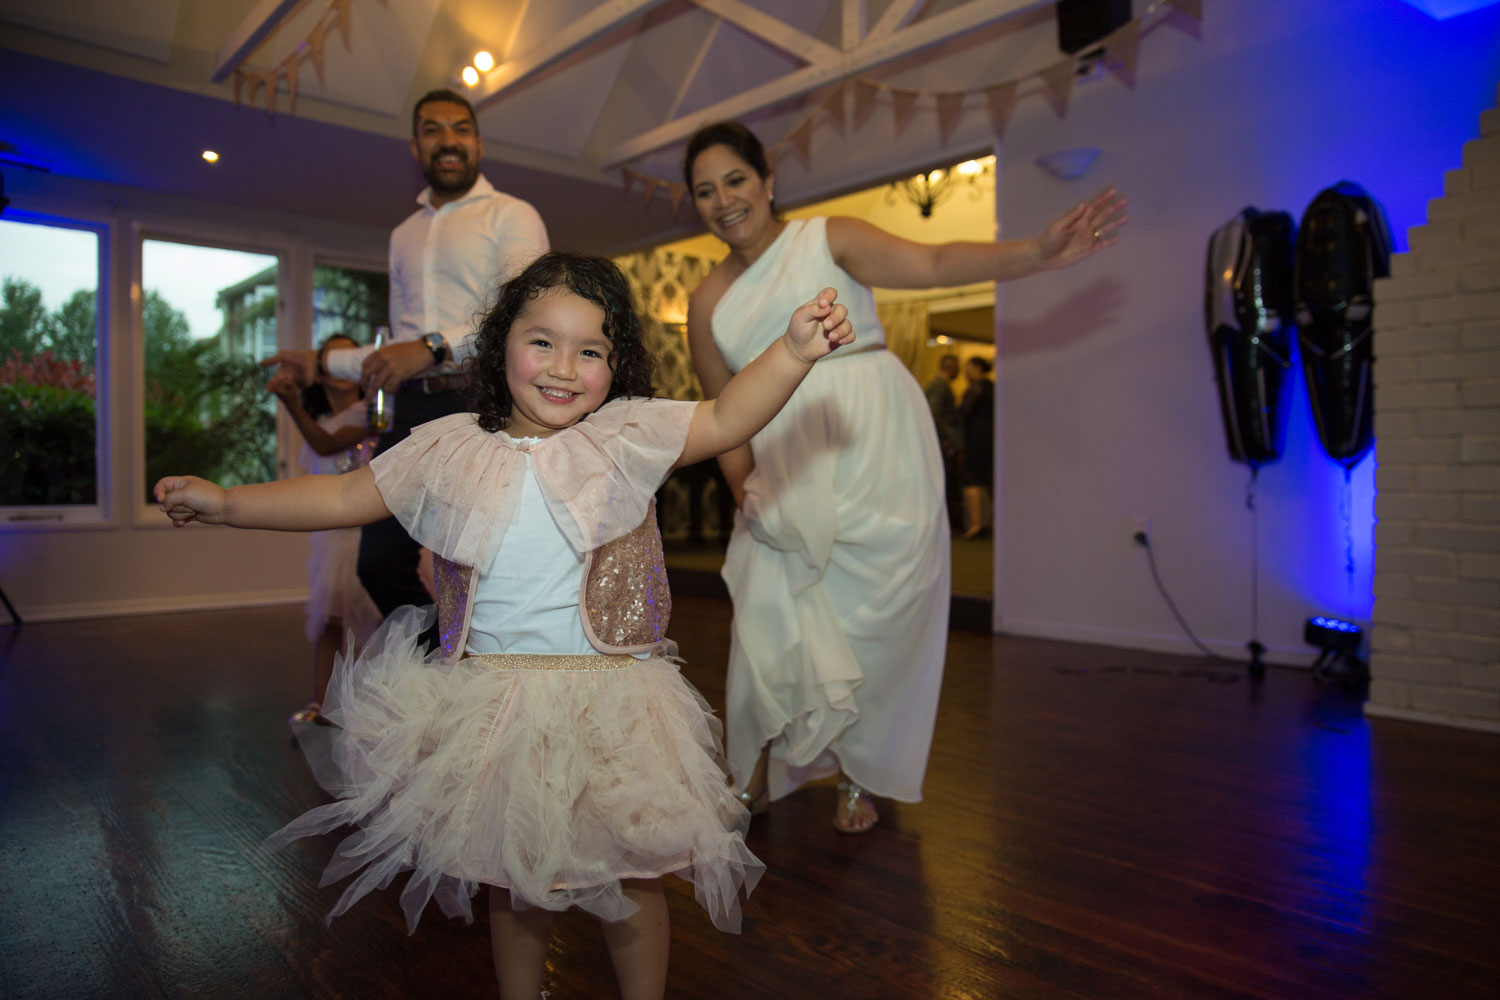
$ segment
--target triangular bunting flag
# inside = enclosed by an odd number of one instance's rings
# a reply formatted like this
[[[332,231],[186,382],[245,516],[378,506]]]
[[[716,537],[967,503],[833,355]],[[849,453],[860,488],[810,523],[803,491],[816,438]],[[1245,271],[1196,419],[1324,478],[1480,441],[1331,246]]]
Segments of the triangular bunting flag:
[[[1165,0],[1167,5],[1175,8],[1188,17],[1201,23],[1202,19],[1202,0]]]
[[[661,184],[656,178],[643,175],[640,178],[644,192],[642,201],[643,207],[649,209]]]
[[[874,109],[875,101],[880,89],[878,86],[861,79],[857,79],[852,82],[854,96],[853,101],[853,125],[856,130],[862,127]]]
[[[281,67],[275,65],[266,75],[266,94],[268,115],[274,116],[275,112],[278,92],[278,83]]]
[[[1128,86],[1133,88],[1135,84],[1138,59],[1140,35],[1140,25],[1138,21],[1132,20],[1111,34],[1101,43],[1105,51],[1104,60],[1112,73]]]
[[[630,194],[634,179],[632,171],[627,167],[620,167],[622,182],[622,194],[628,198]]]
[[[295,114],[298,86],[298,69],[300,62],[300,57],[295,53],[283,62],[283,68],[287,78],[289,87],[289,111]]]
[[[1075,64],[1072,57],[1061,61],[1039,74],[1044,85],[1047,98],[1060,118],[1065,117],[1075,76]]]
[[[843,85],[834,88],[832,95],[824,102],[823,106],[831,115],[840,134],[845,134],[846,118],[845,97],[846,91]]]
[[[985,92],[991,124],[996,136],[1002,135],[1014,107],[1019,81],[1012,80],[986,89]]]
[[[936,95],[938,123],[941,143],[946,144],[962,116],[963,110],[962,106],[965,96],[965,92],[941,92]]]
[[[307,41],[309,48],[310,57],[314,65],[320,88],[325,85],[323,68],[324,64],[324,45],[325,29],[324,25],[318,24],[309,35]]]
[[[668,186],[671,209],[674,218],[678,214],[688,190],[686,185],[674,182]]]
[[[804,166],[810,165],[810,152],[813,120],[809,119],[803,122],[785,137],[784,144],[796,151]]]
[[[337,16],[336,26],[341,35],[346,51],[351,51],[350,24],[350,11],[349,0],[331,0],[330,8],[334,10]]]
[[[900,135],[913,116],[916,102],[921,92],[891,88],[892,95],[896,134]]]
[[[256,104],[258,91],[267,84],[265,77],[261,74],[247,72],[246,76],[248,84],[248,102],[252,107]]]

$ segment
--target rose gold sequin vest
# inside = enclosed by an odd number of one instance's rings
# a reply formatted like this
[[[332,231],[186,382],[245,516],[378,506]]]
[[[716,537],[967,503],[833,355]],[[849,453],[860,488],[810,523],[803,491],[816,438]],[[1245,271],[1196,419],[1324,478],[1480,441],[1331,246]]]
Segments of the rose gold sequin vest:
[[[585,559],[584,581],[580,592],[580,617],[587,638],[598,651],[608,654],[646,652],[665,638],[670,616],[671,600],[653,499],[643,522],[629,533],[590,552]],[[434,577],[441,644],[445,659],[451,662],[463,656],[471,611],[470,595],[477,580],[477,571],[434,554]]]

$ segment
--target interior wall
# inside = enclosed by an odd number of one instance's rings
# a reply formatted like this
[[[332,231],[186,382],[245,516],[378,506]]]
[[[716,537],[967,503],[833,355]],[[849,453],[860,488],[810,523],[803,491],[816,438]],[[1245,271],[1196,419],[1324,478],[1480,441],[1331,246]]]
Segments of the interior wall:
[[[1179,16],[1142,37],[1140,78],[1133,91],[1110,77],[1078,86],[1062,121],[1040,101],[1021,102],[1001,141],[999,211],[1006,236],[1033,233],[1059,209],[1112,182],[1129,196],[1131,219],[1121,246],[1076,268],[1003,286],[999,308],[998,520],[995,624],[998,630],[1166,650],[1192,650],[1152,583],[1146,553],[1130,540],[1138,518],[1149,518],[1153,551],[1166,586],[1191,627],[1220,654],[1243,659],[1245,642],[1257,633],[1273,662],[1309,663],[1314,654],[1300,638],[1305,618],[1324,613],[1367,622],[1371,611],[1373,456],[1367,454],[1348,481],[1317,443],[1300,375],[1290,381],[1284,455],[1260,471],[1254,516],[1246,507],[1249,470],[1228,457],[1203,319],[1204,257],[1208,235],[1246,205],[1300,214],[1320,190],[1343,179],[1357,181],[1385,205],[1399,251],[1470,137],[1500,73],[1500,6],[1440,22],[1396,0],[1358,4],[1213,0],[1196,38]],[[1077,146],[1098,146],[1104,153],[1086,180],[1060,183],[1032,165],[1046,151]],[[1258,630],[1252,626],[1252,532],[1259,520]]]
[[[24,213],[105,224],[108,229],[108,272],[101,275],[101,352],[99,405],[105,409],[101,490],[106,516],[97,522],[0,522],[0,584],[24,620],[45,620],[301,601],[307,596],[307,537],[299,534],[251,531],[193,525],[174,531],[165,516],[138,500],[145,492],[140,448],[140,335],[135,314],[138,234],[215,242],[281,253],[282,285],[281,342],[288,345],[306,345],[311,331],[311,265],[318,256],[383,268],[388,231],[170,198],[118,186],[11,169],[7,174],[8,217],[27,222]]]

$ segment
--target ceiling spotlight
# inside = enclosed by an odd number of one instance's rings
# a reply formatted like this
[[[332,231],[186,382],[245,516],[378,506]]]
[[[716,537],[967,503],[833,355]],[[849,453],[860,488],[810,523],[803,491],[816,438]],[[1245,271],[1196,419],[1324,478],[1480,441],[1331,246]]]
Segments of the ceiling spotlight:
[[[219,159],[219,154],[213,150],[204,150],[201,155],[202,159],[210,163],[216,163]]]
[[[476,69],[481,72],[487,72],[493,68],[495,64],[493,56],[487,51],[480,51],[475,54],[473,64]]]
[[[461,75],[465,86],[472,87],[476,86],[479,81],[479,72],[472,66],[465,66]]]

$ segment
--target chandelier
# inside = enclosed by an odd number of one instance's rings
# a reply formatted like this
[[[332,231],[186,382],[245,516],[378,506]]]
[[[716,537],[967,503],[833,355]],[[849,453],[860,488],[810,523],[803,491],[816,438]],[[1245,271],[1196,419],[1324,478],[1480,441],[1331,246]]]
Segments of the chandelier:
[[[977,201],[988,185],[993,183],[994,157],[989,156],[978,160],[968,160],[946,169],[941,168],[892,182],[887,193],[887,202],[893,205],[898,193],[918,207],[923,218],[930,218],[934,208],[959,190],[967,190],[971,199]]]

